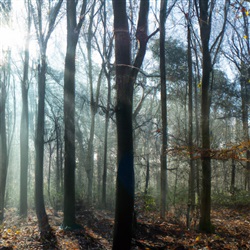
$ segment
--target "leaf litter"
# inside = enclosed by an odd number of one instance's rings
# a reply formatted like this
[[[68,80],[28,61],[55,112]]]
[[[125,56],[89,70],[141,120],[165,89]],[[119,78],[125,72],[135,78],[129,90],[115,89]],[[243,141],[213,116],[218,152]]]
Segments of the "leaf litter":
[[[250,222],[249,207],[233,208],[218,207],[213,209],[211,214],[212,222],[216,229],[215,234],[209,234],[201,233],[192,225],[190,229],[186,229],[184,217],[176,218],[172,212],[168,213],[165,220],[160,219],[157,212],[137,212],[137,225],[132,242],[132,250],[149,250],[172,249],[176,250],[187,249],[207,250],[214,249],[228,249],[232,250],[245,249],[250,249]],[[0,227],[0,250],[23,249],[61,249],[66,250],[71,249],[75,250],[82,249],[102,250],[103,249],[112,249],[112,235],[114,222],[113,215],[110,211],[104,210],[80,210],[77,214],[77,223],[82,224],[82,229],[71,231],[66,231],[61,229],[61,225],[63,217],[62,212],[57,212],[56,216],[52,210],[47,211],[52,229],[55,236],[56,242],[45,241],[40,239],[37,223],[37,219],[34,212],[30,212],[27,219],[20,218],[15,209],[7,209],[5,213],[5,221]]]

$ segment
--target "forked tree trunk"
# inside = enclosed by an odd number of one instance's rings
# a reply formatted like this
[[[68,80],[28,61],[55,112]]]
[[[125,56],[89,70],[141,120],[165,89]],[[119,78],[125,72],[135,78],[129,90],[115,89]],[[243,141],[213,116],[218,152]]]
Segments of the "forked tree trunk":
[[[134,204],[134,169],[133,146],[132,108],[133,102],[133,89],[140,66],[141,67],[146,51],[146,46],[149,38],[147,34],[147,23],[149,7],[149,1],[141,1],[136,36],[140,44],[140,46],[133,66],[131,68],[131,41],[129,33],[128,20],[126,9],[126,0],[121,0],[119,1],[113,0],[114,20],[115,44],[116,74],[116,81],[117,99],[116,110],[117,132],[118,146],[117,159],[118,163],[117,176],[115,220],[113,244],[113,250],[124,249],[130,250],[131,245]]]
[[[36,129],[35,142],[35,149],[36,153],[35,164],[35,200],[36,214],[38,219],[38,223],[42,239],[52,236],[47,214],[46,213],[44,199],[43,180],[43,176],[44,168],[43,170],[44,156],[44,139],[45,117],[45,100],[46,78],[46,69],[47,65],[46,60],[46,53],[48,41],[54,29],[57,16],[59,12],[63,0],[58,0],[55,4],[53,8],[49,13],[49,27],[48,31],[44,33],[43,28],[42,6],[43,2],[36,2],[36,9],[32,4],[31,6],[37,37],[39,42],[40,50],[40,63],[38,66],[38,108]]]

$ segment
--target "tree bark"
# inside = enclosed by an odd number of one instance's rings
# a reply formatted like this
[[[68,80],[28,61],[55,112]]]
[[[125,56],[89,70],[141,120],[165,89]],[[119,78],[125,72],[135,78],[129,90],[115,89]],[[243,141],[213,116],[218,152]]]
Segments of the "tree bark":
[[[160,64],[161,86],[161,104],[162,126],[162,137],[161,160],[161,195],[160,202],[161,200],[160,210],[160,214],[161,218],[165,218],[166,209],[167,193],[167,156],[166,152],[167,146],[167,97],[166,93],[167,89],[166,84],[166,69],[165,46],[165,28],[166,16],[167,0],[161,0],[160,17]]]
[[[63,227],[66,228],[72,229],[76,226],[75,217],[75,169],[76,165],[75,158],[75,64],[76,48],[79,36],[80,29],[82,25],[86,8],[86,2],[88,1],[83,1],[80,17],[81,17],[79,22],[77,25],[76,18],[76,8],[77,4],[75,1],[67,0],[67,48],[65,60],[64,83],[64,119],[65,131],[64,138],[65,142],[64,169],[64,210]]]
[[[44,198],[43,183],[43,179],[44,147],[44,139],[45,117],[45,100],[46,78],[46,67],[47,69],[46,56],[47,44],[51,34],[52,34],[55,25],[56,19],[60,9],[63,0],[59,0],[50,11],[49,27],[47,33],[44,33],[42,25],[43,22],[42,17],[42,3],[37,1],[36,9],[32,6],[31,6],[34,22],[35,27],[40,48],[40,63],[38,66],[38,108],[36,129],[35,142],[35,149],[36,153],[35,164],[35,203],[36,211],[40,233],[42,238],[47,238],[51,236],[51,229],[48,221],[48,217],[45,209]]]
[[[243,136],[243,140],[245,141],[249,141],[249,128],[248,123],[249,117],[248,113],[249,111],[248,104],[249,106],[248,95],[247,82],[249,78],[248,72],[248,68],[249,66],[242,62],[241,67],[241,75],[240,79],[241,93],[241,102],[242,118]],[[245,189],[249,191],[250,193],[250,162],[248,161],[246,162],[245,179]],[[247,150],[246,153],[246,157],[249,161],[250,157],[250,150]]]
[[[6,95],[7,97],[6,88],[6,81],[5,77],[6,73],[4,68],[1,76],[0,97],[0,224],[2,224],[4,217],[5,194],[6,184],[8,161],[7,150],[6,125],[6,116],[5,118],[6,112]]]
[[[189,178],[189,200],[188,202],[192,211],[194,209],[195,201],[195,167],[193,157],[193,79],[192,60],[191,39],[191,26],[190,28],[191,22],[189,15],[187,18],[187,33],[188,51],[187,55],[188,61],[188,109],[188,142],[190,159],[189,160],[190,169]]]
[[[92,53],[93,31],[93,23],[96,0],[94,0],[91,10],[90,19],[88,30],[87,45],[88,70],[88,77],[90,85],[90,103],[91,121],[90,134],[88,142],[87,158],[86,163],[86,168],[88,180],[87,202],[90,206],[92,203],[92,198],[93,194],[92,190],[93,186],[94,161],[93,157],[94,151],[94,138],[95,126],[96,104],[94,99],[93,80],[93,76],[92,57]]]
[[[117,176],[115,220],[113,244],[113,249],[131,249],[132,228],[134,205],[134,169],[133,146],[133,128],[132,124],[133,120],[132,116],[133,96],[133,89],[139,69],[141,66],[145,55],[147,42],[149,38],[147,35],[147,22],[149,7],[149,1],[141,1],[140,6],[139,18],[137,28],[136,36],[140,44],[140,46],[133,66],[131,66],[131,41],[129,33],[128,20],[126,9],[126,0],[117,1],[113,0],[114,20],[115,44],[116,74],[116,83],[117,97],[116,112],[118,149],[117,157],[118,165]]]
[[[208,233],[213,231],[210,217],[211,211],[211,167],[210,144],[210,128],[209,124],[210,110],[210,100],[209,96],[210,82],[210,74],[212,69],[210,52],[209,49],[209,44],[211,28],[211,18],[208,14],[209,4],[209,0],[199,0],[200,14],[200,28],[202,48],[202,72],[202,87],[201,108],[201,112],[202,148],[201,156],[202,164],[202,182],[201,205],[201,216],[199,225],[199,229]]]
[[[30,11],[30,5],[29,0],[27,4],[28,14],[28,26],[26,42],[25,49],[23,74],[22,87],[22,107],[20,135],[20,192],[20,210],[19,212],[21,217],[27,217],[27,211],[28,207],[27,203],[28,197],[27,198],[28,167],[28,163],[29,141],[29,125],[28,96],[29,82],[28,78],[29,60],[29,48],[31,20]]]
[[[126,9],[126,0],[117,1],[113,0],[114,20],[115,44],[116,72],[117,105],[116,108],[118,151],[117,160],[118,162],[116,194],[115,224],[114,229],[113,250],[124,249],[131,249],[132,228],[134,204],[134,172],[133,149],[133,140],[132,117],[133,86],[129,79],[130,70],[129,66],[131,63],[131,48]]]

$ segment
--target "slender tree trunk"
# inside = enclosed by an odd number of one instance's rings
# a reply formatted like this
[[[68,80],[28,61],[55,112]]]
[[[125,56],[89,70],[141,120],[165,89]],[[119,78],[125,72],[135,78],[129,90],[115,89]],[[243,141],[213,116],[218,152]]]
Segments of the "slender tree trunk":
[[[76,18],[76,7],[77,3],[71,0],[67,0],[67,48],[65,60],[64,83],[64,118],[65,132],[64,136],[65,142],[65,146],[64,165],[65,163],[64,172],[64,215],[63,224],[64,228],[69,228],[73,229],[76,225],[75,218],[75,169],[76,165],[75,158],[75,64],[76,48],[79,36],[80,29],[82,25],[84,19],[84,15],[86,8],[86,1],[83,1],[81,10],[79,23],[77,25]]]
[[[211,27],[211,21],[208,15],[209,1],[207,0],[200,0],[200,27],[202,47],[202,56],[203,54],[202,63],[202,68],[203,72],[202,77],[202,88],[201,111],[201,116],[202,144],[202,152],[201,156],[202,164],[202,182],[201,205],[201,215],[199,227],[201,231],[209,232],[213,231],[210,214],[211,214],[211,168],[210,145],[210,128],[209,124],[210,118],[210,99],[209,95],[210,85],[210,73],[212,69],[211,62],[209,47],[209,43]]]
[[[55,203],[55,212],[57,212],[58,211],[60,206],[59,205],[59,195],[61,192],[60,186],[61,181],[60,170],[60,156],[61,136],[60,128],[58,120],[56,120],[55,128],[56,134],[56,172],[55,176],[56,190]]]
[[[145,189],[144,193],[147,194],[148,192],[149,183],[150,173],[150,169],[149,156],[149,152],[146,157],[146,174],[145,185]]]
[[[44,32],[43,27],[42,4],[44,4],[43,2],[39,1],[36,2],[36,9],[30,2],[38,41],[39,41],[40,53],[40,63],[38,66],[38,104],[37,119],[35,141],[35,149],[36,153],[35,164],[35,200],[36,214],[38,219],[38,223],[42,239],[47,238],[52,236],[47,214],[46,213],[44,201],[44,187],[43,183],[44,177],[43,175],[44,171],[43,167],[44,161],[44,140],[45,118],[45,100],[46,78],[46,70],[47,66],[46,59],[46,53],[48,41],[52,32],[54,28],[56,19],[58,14],[63,0],[59,0],[54,6],[49,13],[49,28],[47,32]]]
[[[192,61],[191,40],[190,18],[189,20],[190,17],[187,18],[188,24],[187,38],[188,46],[188,87],[189,91],[188,98],[188,142],[190,159],[189,160],[190,167],[189,180],[189,201],[188,201],[192,212],[193,208],[194,210],[195,200],[195,167],[193,157],[193,82]]]
[[[41,59],[41,63],[38,70],[38,106],[37,123],[35,141],[35,149],[36,153],[35,164],[35,204],[39,227],[42,237],[46,235],[50,232],[50,228],[47,215],[45,210],[43,186],[43,168],[44,158],[43,160],[44,154],[44,127],[45,105],[45,87],[46,63],[44,55]]]
[[[94,151],[94,144],[93,146],[94,141],[95,121],[96,108],[96,104],[94,98],[93,81],[93,77],[92,56],[92,52],[93,30],[93,26],[94,12],[96,0],[94,0],[91,10],[89,27],[88,30],[87,47],[88,69],[88,77],[90,85],[90,105],[91,119],[91,123],[90,134],[88,142],[88,149],[87,153],[86,168],[88,180],[87,202],[90,206],[92,203],[93,190],[92,192],[93,185],[94,161],[93,157]]]
[[[27,188],[28,182],[28,168],[29,136],[29,127],[28,94],[29,84],[28,80],[29,58],[29,48],[31,20],[30,9],[30,4],[28,0],[27,4],[28,14],[28,26],[26,42],[25,46],[24,65],[23,71],[22,90],[22,107],[20,135],[20,192],[20,210],[19,212],[21,217],[27,217],[27,211],[28,207],[27,203],[28,197],[28,192]]]
[[[161,103],[162,125],[162,138],[161,161],[161,196],[160,201],[161,199],[160,214],[161,218],[165,218],[166,209],[167,191],[167,156],[166,152],[167,148],[167,98],[166,91],[167,93],[166,84],[166,69],[165,46],[165,28],[166,16],[167,0],[161,0],[160,17],[160,64],[161,86]]]
[[[235,185],[236,169],[235,161],[236,160],[232,159],[231,172],[231,180],[230,191],[233,197],[235,194]]]
[[[107,183],[107,161],[108,143],[108,132],[110,115],[110,111],[111,93],[111,81],[110,74],[108,75],[107,76],[108,90],[108,94],[106,110],[105,119],[105,126],[104,145],[104,159],[103,170],[102,189],[102,203],[105,209],[107,205]]]
[[[6,75],[4,70],[1,75],[0,98],[0,224],[2,224],[4,217],[5,194],[7,173],[8,163],[7,149],[6,126],[6,97],[7,95],[6,90],[5,75]]]

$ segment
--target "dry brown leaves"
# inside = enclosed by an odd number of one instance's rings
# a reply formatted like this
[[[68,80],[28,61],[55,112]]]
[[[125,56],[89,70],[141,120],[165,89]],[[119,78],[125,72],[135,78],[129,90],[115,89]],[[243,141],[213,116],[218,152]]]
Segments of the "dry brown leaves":
[[[137,230],[135,236],[132,249],[151,249],[199,249],[203,250],[208,249],[250,249],[250,221],[249,208],[234,209],[224,208],[218,208],[212,211],[212,221],[217,231],[213,234],[206,234],[200,233],[194,229],[186,230],[184,223],[181,219],[177,219],[173,213],[169,213],[165,221],[160,220],[155,213],[139,213]],[[78,221],[83,227],[83,229],[74,231],[65,231],[60,228],[62,220],[62,212],[55,216],[52,211],[48,211],[50,221],[56,241],[52,243],[40,240],[36,217],[32,212],[27,219],[20,219],[17,215],[16,209],[8,209],[6,212],[6,219],[3,225],[0,226],[0,249],[66,249],[71,249],[75,250],[82,249],[111,249],[112,245],[113,215],[109,212],[101,210],[85,211],[79,212]]]

